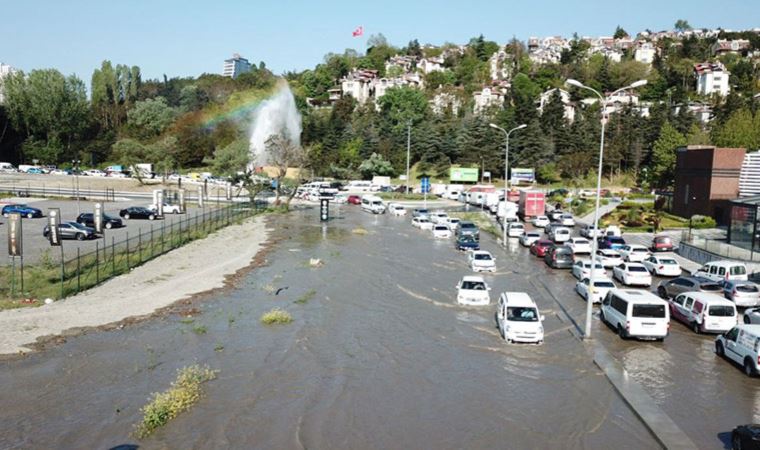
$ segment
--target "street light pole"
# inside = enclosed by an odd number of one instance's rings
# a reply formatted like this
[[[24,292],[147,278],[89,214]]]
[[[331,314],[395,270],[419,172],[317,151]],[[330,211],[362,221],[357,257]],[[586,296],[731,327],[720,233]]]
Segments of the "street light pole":
[[[411,124],[411,120],[407,122],[407,151],[406,174],[406,194],[409,195],[409,188],[410,178],[409,180],[410,172],[410,146]]]
[[[79,160],[74,160],[73,159],[72,164],[74,170],[76,183],[76,190],[77,210],[77,214],[80,215],[81,213],[80,203],[79,184],[79,166],[81,161]]]
[[[588,297],[587,302],[584,334],[583,338],[588,340],[591,336],[591,326],[593,310],[593,300],[596,260],[596,253],[598,248],[599,220],[599,213],[601,186],[603,163],[603,155],[605,135],[605,129],[607,120],[606,107],[609,99],[622,91],[643,86],[647,84],[647,80],[640,80],[613,92],[606,97],[594,89],[584,85],[578,81],[573,79],[567,79],[566,84],[593,92],[600,99],[601,111],[601,132],[598,167],[593,231],[594,229],[594,239],[592,240],[591,259],[591,264],[589,276],[589,289],[591,293]]]
[[[509,147],[509,138],[512,132],[525,128],[528,124],[522,124],[508,131],[500,127],[493,123],[490,123],[489,126],[495,129],[502,131],[505,135],[505,192],[504,196],[505,208],[505,215],[502,219],[503,235],[503,244],[506,248],[507,242],[506,211],[506,202],[508,201],[509,183],[509,169],[508,165]]]

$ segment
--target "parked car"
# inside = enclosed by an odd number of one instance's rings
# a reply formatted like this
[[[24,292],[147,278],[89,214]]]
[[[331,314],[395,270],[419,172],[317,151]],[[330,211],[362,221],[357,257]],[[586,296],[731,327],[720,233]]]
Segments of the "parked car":
[[[490,304],[490,289],[481,276],[466,276],[456,285],[457,293],[457,303],[461,305],[476,306],[484,306]]]
[[[594,259],[601,263],[605,268],[612,268],[617,266],[621,264],[623,260],[621,256],[617,251],[610,249],[600,249],[596,251],[596,255]]]
[[[446,223],[448,218],[448,214],[444,212],[440,211],[436,211],[438,212],[433,212],[430,216],[431,221],[432,221],[437,224],[444,224]]]
[[[559,244],[568,242],[571,236],[571,232],[569,228],[563,226],[554,228],[553,228],[549,236],[554,242]]]
[[[626,286],[641,286],[650,287],[652,280],[651,275],[643,265],[639,263],[624,263],[613,268],[613,277]]]
[[[451,231],[446,225],[440,224],[434,224],[432,228],[432,233],[435,238],[447,239],[451,237]]]
[[[544,337],[544,330],[542,324],[544,317],[540,314],[537,306],[527,293],[519,292],[505,292],[500,295],[497,311],[497,321],[499,330],[501,335],[508,343],[519,342],[542,344]]]
[[[595,276],[593,289],[589,292],[590,281],[588,277],[582,279],[577,281],[575,291],[583,298],[588,302],[590,296],[594,304],[595,303],[600,303],[611,289],[616,289],[617,287],[614,282],[605,276]]]
[[[652,252],[669,252],[674,250],[673,240],[669,236],[663,235],[658,235],[653,237],[651,246],[650,248]]]
[[[175,205],[171,205],[164,202],[163,207],[163,213],[166,214],[179,214],[181,211],[180,205],[174,204]],[[150,205],[147,208],[157,213],[158,209],[158,208],[156,204],[155,203]]]
[[[668,335],[670,318],[668,303],[658,298],[651,293],[643,290],[611,289],[602,302],[600,309],[600,320],[616,330],[621,339],[635,338],[642,339],[653,339],[661,341]]]
[[[30,167],[32,168],[28,168],[26,171],[27,174],[43,174],[46,172],[42,169],[37,167]]]
[[[429,218],[430,214],[429,210],[425,208],[414,208],[412,216],[415,217],[422,217]]]
[[[102,226],[107,229],[115,228],[119,228],[123,226],[122,220],[103,213]],[[91,228],[95,229],[94,214],[92,213],[82,213],[77,217],[76,222]]]
[[[480,246],[479,241],[470,235],[465,235],[457,237],[455,247],[456,245],[457,250],[479,250]]]
[[[670,280],[663,281],[658,285],[657,292],[660,297],[666,299],[672,298],[684,292],[696,292],[719,293],[723,290],[720,285],[713,281],[703,277],[694,277],[688,276],[686,277],[680,277]]]
[[[548,218],[553,222],[558,222],[560,218],[564,213],[565,215],[564,211],[557,209],[555,209],[547,214]]]
[[[558,222],[562,225],[566,227],[574,227],[575,225],[575,221],[572,215],[565,213],[567,214],[563,214],[559,217]]]
[[[642,263],[650,273],[660,276],[673,277],[682,275],[682,269],[676,260],[670,256],[656,255],[651,255],[643,260]]]
[[[569,239],[565,245],[569,246],[575,254],[591,254],[591,243],[587,239],[583,238],[574,237]]]
[[[422,230],[433,230],[433,223],[426,217],[413,217],[411,222],[412,226],[418,228]]]
[[[100,170],[96,169],[90,169],[82,172],[82,175],[86,176],[101,177],[105,177],[106,173]]]
[[[529,247],[535,242],[541,238],[541,232],[531,231],[525,233],[521,236],[519,240],[522,246]]]
[[[393,204],[389,205],[389,209],[388,209],[391,214],[395,216],[405,216],[407,212],[406,208],[398,204]]]
[[[692,275],[697,276],[702,276],[716,281],[725,280],[739,280],[746,281],[748,278],[746,265],[741,262],[726,260],[722,260],[707,263],[699,269],[693,272]]]
[[[573,263],[571,272],[573,276],[579,280],[590,277],[590,275],[592,264],[590,260],[577,260]],[[595,274],[595,279],[601,275],[606,276],[606,271],[602,265],[597,261],[594,266]]]
[[[671,312],[671,316],[687,325],[697,334],[709,332],[715,332],[722,333],[728,331],[737,325],[737,314],[735,306],[732,302],[715,294],[698,292],[685,292],[669,300]]]
[[[122,218],[129,220],[130,219],[143,219],[154,220],[156,217],[156,213],[148,208],[140,207],[127,207],[129,208],[122,209],[119,214]]]
[[[455,232],[461,220],[461,219],[453,217],[449,217],[447,221],[447,224],[452,231],[453,232]]]
[[[627,244],[622,237],[616,236],[608,236],[601,237],[599,244],[599,249],[609,249],[618,250]]]
[[[18,213],[22,216],[30,219],[43,217],[42,210],[22,204],[12,204],[10,205],[5,205],[2,209],[2,215],[5,217],[9,217],[10,214]]]
[[[522,223],[515,222],[507,224],[507,237],[518,237],[522,236],[525,232],[524,226]]]
[[[731,437],[731,446],[732,450],[756,450],[760,449],[760,425],[752,424],[738,426],[732,430]]]
[[[543,228],[548,225],[550,222],[549,217],[541,215],[543,216],[537,216],[532,220],[532,224],[537,228]]]
[[[555,244],[547,249],[545,253],[544,258],[545,263],[551,267],[557,269],[568,269],[572,267],[574,261],[572,249],[566,246]]]
[[[757,307],[753,308],[748,308],[744,310],[742,322],[745,324],[760,324],[760,308]]]
[[[601,237],[603,234],[602,230],[595,228],[593,224],[583,224],[580,230],[580,235],[589,239],[595,239]]]
[[[479,250],[477,251],[473,251],[468,254],[468,262],[470,265],[472,270],[476,272],[486,271],[491,272],[495,272],[495,261],[492,255],[487,251]]]
[[[59,223],[58,228],[60,239],[73,239],[82,240],[96,238],[95,230],[94,229],[72,221]],[[49,225],[46,225],[43,230],[43,235],[46,239],[50,232]]]
[[[348,199],[349,196],[345,193],[339,193],[334,196],[334,197],[333,201],[338,204],[343,204],[347,203]]]
[[[622,255],[623,259],[629,262],[641,262],[649,256],[650,254],[649,250],[644,246],[635,244],[626,244],[616,250]]]
[[[753,377],[757,375],[758,371],[758,363],[760,363],[760,325],[750,324],[740,324],[724,334],[717,336],[715,343],[715,350],[717,355],[721,357],[725,357],[743,367],[744,373],[748,376]]]
[[[545,255],[547,250],[555,245],[552,241],[545,239],[540,239],[533,243],[530,248],[530,253],[536,256],[543,258]]]
[[[460,222],[457,228],[457,236],[472,235],[475,239],[479,240],[480,234],[479,228],[473,222],[467,221],[460,221]]]
[[[356,205],[361,205],[361,197],[357,195],[349,195],[347,199],[347,203],[349,204]]]
[[[749,307],[760,306],[760,289],[757,284],[748,281],[734,280],[729,280],[727,281],[721,281],[717,283],[722,287],[724,295],[727,299],[732,300],[737,306],[744,307]]]

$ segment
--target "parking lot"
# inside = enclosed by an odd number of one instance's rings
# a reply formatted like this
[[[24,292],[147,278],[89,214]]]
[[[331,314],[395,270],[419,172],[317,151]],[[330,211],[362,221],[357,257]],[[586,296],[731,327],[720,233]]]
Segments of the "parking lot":
[[[58,262],[60,258],[60,249],[51,247],[48,240],[42,234],[48,220],[48,213],[51,208],[59,208],[62,221],[75,221],[79,213],[93,213],[96,202],[83,200],[78,203],[74,200],[56,200],[29,198],[15,198],[13,199],[4,199],[4,203],[19,203],[28,205],[42,210],[44,218],[22,219],[24,264],[36,264],[43,258]],[[215,203],[203,208],[187,203],[188,211],[184,214],[167,214],[163,217],[152,221],[139,219],[122,219],[123,227],[106,230],[99,238],[81,241],[69,239],[63,241],[62,249],[66,260],[77,257],[77,249],[82,254],[93,251],[97,248],[102,249],[104,245],[110,246],[125,241],[127,237],[132,237],[142,234],[150,233],[151,229],[158,232],[162,226],[169,225],[164,231],[184,229],[202,219],[204,213],[216,208]],[[119,217],[119,211],[129,206],[148,206],[151,200],[132,200],[102,203],[104,213],[110,216]],[[0,242],[7,242],[8,227],[6,218],[0,216]],[[7,265],[11,264],[11,257],[2,258],[2,264]]]

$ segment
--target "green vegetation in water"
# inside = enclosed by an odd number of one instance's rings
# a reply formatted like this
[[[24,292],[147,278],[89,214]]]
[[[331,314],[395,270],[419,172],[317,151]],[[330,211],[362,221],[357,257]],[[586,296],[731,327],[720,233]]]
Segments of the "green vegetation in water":
[[[367,235],[368,233],[368,231],[366,229],[359,227],[352,229],[352,233],[358,235]]]
[[[190,317],[185,317],[187,318],[182,318],[180,321],[180,323],[188,325],[194,323],[194,318]]]
[[[192,365],[178,370],[177,377],[168,390],[160,393],[153,393],[147,405],[141,409],[143,416],[142,420],[135,428],[135,435],[140,438],[147,437],[154,431],[176,417],[182,412],[187,410],[200,399],[203,393],[202,388],[202,383],[215,379],[218,372],[211,369],[207,366]]]
[[[192,328],[192,330],[193,332],[200,335],[202,334],[206,334],[207,332],[207,327],[204,325],[197,325]]]
[[[263,314],[260,319],[261,323],[266,325],[283,324],[287,324],[292,322],[292,318],[291,314],[286,311],[279,308],[275,308]]]
[[[295,303],[300,304],[304,304],[306,303],[313,298],[316,294],[316,290],[312,289],[311,289],[305,293],[294,302]]]
[[[218,344],[214,347],[214,351],[219,352],[220,352],[224,350],[224,345],[220,344]]]

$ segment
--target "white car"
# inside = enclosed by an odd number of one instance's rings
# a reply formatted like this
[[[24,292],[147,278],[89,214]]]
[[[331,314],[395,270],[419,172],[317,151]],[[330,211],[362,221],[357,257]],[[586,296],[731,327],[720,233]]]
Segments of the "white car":
[[[68,175],[70,174],[66,171],[61,169],[52,169],[54,170],[50,171],[50,174],[55,175]]]
[[[447,220],[447,224],[450,229],[452,232],[456,231],[456,230],[461,219],[453,217],[449,217]]]
[[[593,303],[601,303],[604,298],[611,289],[616,289],[617,287],[614,282],[605,276],[603,277],[599,276],[595,276],[594,286],[590,295],[592,299]],[[589,286],[590,282],[589,278],[584,278],[578,281],[577,281],[575,290],[579,295],[587,301],[589,301]]]
[[[642,245],[632,244],[627,244],[618,249],[618,252],[622,255],[623,259],[629,262],[641,262],[651,255],[650,251],[646,247]]]
[[[580,235],[589,239],[594,239],[603,236],[603,231],[599,229],[595,228],[593,224],[584,224],[580,231]]]
[[[682,275],[682,269],[676,260],[669,256],[651,255],[642,261],[642,263],[650,273],[660,276],[676,277]]]
[[[432,221],[437,224],[445,224],[447,223],[448,215],[447,213],[439,211],[435,212],[430,215],[431,222]]]
[[[579,280],[590,277],[590,274],[592,265],[590,260],[577,260],[573,263],[572,270],[572,275]],[[594,266],[595,272],[595,279],[602,275],[606,276],[606,271],[604,267],[597,261]]]
[[[509,343],[516,342],[521,342],[541,344],[544,338],[544,330],[542,324],[544,317],[540,314],[537,306],[527,293],[519,292],[506,292],[500,295],[497,311],[497,322],[499,330],[504,339]]]
[[[389,206],[389,211],[392,215],[397,216],[405,216],[407,212],[406,208],[400,205],[396,204],[393,204]]]
[[[744,311],[743,316],[743,320],[742,318],[744,324],[760,324],[760,308],[748,308]]]
[[[568,241],[571,236],[571,232],[569,228],[563,227],[556,227],[551,230],[549,235],[552,240],[556,243],[564,243]]]
[[[432,228],[432,233],[435,238],[447,239],[451,237],[451,230],[445,225],[439,224],[435,224]]]
[[[560,224],[566,227],[573,227],[575,226],[575,222],[573,216],[570,214],[563,214],[559,217],[558,221]]]
[[[591,254],[591,242],[584,238],[573,237],[568,240],[565,245],[566,245],[572,249],[574,254]]]
[[[536,216],[532,221],[532,223],[535,227],[539,228],[543,228],[549,225],[550,221],[548,217],[546,216]]]
[[[495,272],[495,261],[490,252],[481,250],[477,250],[468,253],[468,261],[470,265],[472,270],[476,272],[486,271],[491,272]]]
[[[542,235],[540,232],[532,231],[527,232],[520,237],[520,244],[526,247],[530,247],[532,244],[540,239]]]
[[[520,223],[510,223],[508,224],[507,225],[507,233],[508,237],[518,237],[522,236],[525,232],[524,225]]]
[[[348,199],[348,194],[344,193],[340,193],[336,195],[335,194],[333,201],[338,204],[343,204],[347,203]]]
[[[411,222],[413,227],[419,228],[422,230],[432,230],[433,228],[433,223],[426,217],[414,217]]]
[[[166,214],[178,214],[181,212],[180,207],[179,205],[172,205],[164,203],[163,206],[163,213]],[[158,209],[157,205],[155,203],[150,205],[147,208],[153,211],[157,211]]]
[[[641,286],[648,287],[651,285],[652,279],[650,274],[647,270],[645,266],[640,263],[633,263],[627,262],[615,267],[613,270],[613,278],[617,279],[623,284],[627,286]]]
[[[490,289],[481,276],[466,276],[456,285],[457,293],[457,303],[461,305],[476,306],[484,306],[490,304]]]
[[[91,170],[86,170],[82,172],[83,175],[88,176],[100,177],[104,177],[106,176],[105,172],[102,171],[97,169],[89,169]]]
[[[610,268],[615,267],[619,265],[623,262],[621,255],[617,251],[609,249],[600,249],[597,250],[595,259],[599,262],[606,268]]]

